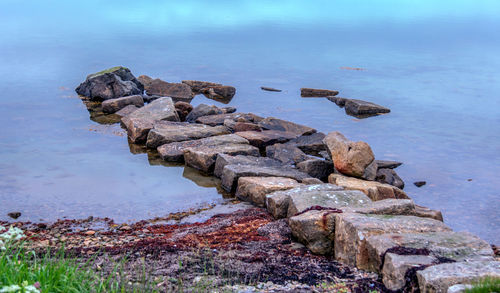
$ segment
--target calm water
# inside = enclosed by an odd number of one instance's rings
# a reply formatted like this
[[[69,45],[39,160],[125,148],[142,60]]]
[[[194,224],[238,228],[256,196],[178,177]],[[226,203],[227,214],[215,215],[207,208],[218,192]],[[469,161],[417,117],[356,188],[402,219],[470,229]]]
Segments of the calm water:
[[[167,1],[42,1],[19,1],[1,0],[0,6],[0,219],[7,220],[6,212],[22,211],[21,220],[52,220],[65,217],[107,216],[123,221],[146,218],[221,201],[216,180],[180,166],[162,166],[152,154],[130,148],[118,125],[102,125],[89,119],[89,113],[73,90],[87,74],[118,65],[128,66],[136,76],[144,74],[170,81],[193,79],[214,81],[236,86],[237,94],[230,104],[239,110],[287,119],[312,126],[323,132],[338,130],[351,139],[368,141],[378,158],[404,161],[404,165],[396,170],[406,182],[406,191],[419,204],[442,210],[448,224],[458,230],[468,230],[492,242],[500,243],[500,192],[498,175],[500,171],[500,5],[497,1],[352,1],[251,1],[184,1],[172,4]],[[337,88],[343,97],[366,99],[392,108],[391,114],[362,120],[348,116],[334,104],[324,99],[304,99],[299,96],[299,87]],[[260,86],[280,87],[282,93],[262,92]],[[417,189],[411,182],[425,179],[429,184]],[[197,96],[192,103],[215,103]],[[341,67],[360,67],[362,71],[345,70]]]

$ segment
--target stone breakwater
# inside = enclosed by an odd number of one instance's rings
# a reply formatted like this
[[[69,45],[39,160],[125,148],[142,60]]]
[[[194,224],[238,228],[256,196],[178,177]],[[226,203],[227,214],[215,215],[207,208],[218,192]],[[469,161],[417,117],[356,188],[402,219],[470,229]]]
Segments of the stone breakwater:
[[[367,142],[353,142],[339,132],[321,133],[310,127],[271,117],[261,117],[252,113],[239,113],[232,107],[221,108],[202,104],[193,108],[189,103],[195,94],[203,94],[211,99],[231,100],[237,90],[233,87],[204,81],[184,81],[180,83],[169,83],[142,75],[137,80],[127,68],[118,67],[90,75],[77,89],[78,93],[88,98],[102,100],[107,112],[119,115],[130,140],[156,150],[164,161],[180,162],[221,179],[222,187],[240,199],[266,209],[274,219],[285,219],[293,236],[315,254],[329,255],[341,263],[367,271],[378,273],[387,289],[400,290],[413,286],[423,292],[447,292],[449,287],[458,284],[468,284],[486,277],[500,277],[500,262],[496,261],[491,246],[476,236],[463,232],[455,232],[443,223],[441,212],[416,205],[403,190],[405,184],[393,169],[402,163],[377,160]],[[337,91],[302,89],[303,96],[328,96],[337,95]]]

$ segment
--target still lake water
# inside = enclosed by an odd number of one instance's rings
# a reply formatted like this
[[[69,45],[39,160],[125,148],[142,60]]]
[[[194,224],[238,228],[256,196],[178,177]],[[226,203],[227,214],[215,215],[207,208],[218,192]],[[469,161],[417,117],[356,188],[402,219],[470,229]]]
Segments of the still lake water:
[[[143,219],[221,201],[216,180],[181,166],[160,165],[153,155],[131,150],[119,125],[102,125],[89,119],[89,112],[72,90],[89,74],[116,65],[128,66],[136,76],[144,74],[174,82],[184,79],[208,80],[235,86],[238,92],[230,104],[240,111],[282,118],[314,127],[323,132],[339,130],[352,140],[364,140],[371,145],[378,159],[400,160],[405,164],[396,170],[406,183],[405,191],[419,204],[442,210],[447,224],[455,229],[470,231],[494,243],[500,242],[500,50],[500,3],[496,1],[353,1],[210,1],[58,1],[21,1],[1,0],[0,6],[0,220],[8,220],[6,214],[11,211],[22,211],[21,220],[48,221],[65,217],[107,216],[122,221]],[[344,111],[326,99],[300,98],[299,87],[338,89],[343,97],[365,99],[391,108],[391,114],[361,120],[345,115]],[[283,92],[273,93],[261,91],[260,86],[279,87]],[[197,96],[192,103],[222,104]],[[427,185],[417,189],[411,182],[426,179]],[[341,67],[360,67],[361,71],[346,70]]]

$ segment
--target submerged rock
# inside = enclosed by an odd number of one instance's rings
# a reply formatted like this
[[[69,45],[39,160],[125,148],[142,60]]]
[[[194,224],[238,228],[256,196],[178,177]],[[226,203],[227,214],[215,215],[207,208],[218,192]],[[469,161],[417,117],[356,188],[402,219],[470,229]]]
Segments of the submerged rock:
[[[76,89],[77,93],[82,96],[88,97],[94,100],[105,100],[118,98],[126,96],[139,95],[143,93],[144,87],[142,83],[137,80],[128,68],[118,66],[96,73],[87,76],[86,80],[79,85]]]
[[[266,207],[266,195],[275,191],[284,190],[296,187],[302,185],[293,179],[281,177],[241,177],[238,181],[236,196],[241,199],[252,203],[260,207]]]
[[[129,105],[133,105],[137,107],[141,107],[144,106],[144,102],[142,96],[140,95],[132,95],[134,96],[129,96],[113,99],[109,99],[102,102],[102,108],[103,112],[108,113],[114,113],[124,108]]]
[[[238,155],[255,156],[255,157],[260,156],[259,149],[248,144],[232,144],[212,145],[209,146],[205,145],[194,147],[185,148],[184,153],[184,158],[186,165],[202,171],[206,173],[213,172],[216,161],[218,154]]]
[[[375,179],[378,182],[387,184],[392,185],[399,188],[399,189],[403,189],[405,184],[404,183],[404,182],[393,169],[385,169],[379,168],[377,171],[377,175]]]
[[[265,130],[260,132],[254,131],[249,131],[237,132],[236,134],[246,139],[253,145],[262,149],[270,145],[278,143],[284,143],[288,141],[297,137],[297,134],[292,133],[283,131],[273,130]]]
[[[339,93],[338,91],[322,89],[302,88],[301,89],[301,96],[304,97],[324,97],[335,96]]]
[[[352,115],[378,114],[389,113],[390,109],[387,108],[376,104],[374,103],[361,100],[353,99],[348,99],[345,103],[345,110],[347,114]]]
[[[414,182],[414,185],[418,187],[421,187],[425,185],[426,183],[426,181],[418,181]]]
[[[205,88],[207,88],[215,86],[221,86],[222,84],[211,82],[204,81],[188,80],[184,80],[181,82],[189,86],[190,86],[191,90],[196,94],[199,94]]]
[[[312,134],[316,132],[316,130],[310,127],[298,124],[288,121],[272,117],[268,117],[259,122],[258,125],[264,129],[271,130],[275,130],[287,132],[296,134],[298,136],[304,135],[308,135]]]
[[[286,165],[294,165],[309,159],[311,158],[299,149],[299,148],[292,145],[289,145],[277,143],[278,144],[271,145],[266,147],[266,156],[277,160],[281,162]]]
[[[400,199],[407,199],[409,198],[404,191],[396,187],[391,185],[385,184],[375,181],[368,181],[351,177],[344,176],[339,174],[331,174],[328,180],[330,183],[338,185],[351,190],[359,190],[364,193],[374,201],[379,200],[391,198]]]

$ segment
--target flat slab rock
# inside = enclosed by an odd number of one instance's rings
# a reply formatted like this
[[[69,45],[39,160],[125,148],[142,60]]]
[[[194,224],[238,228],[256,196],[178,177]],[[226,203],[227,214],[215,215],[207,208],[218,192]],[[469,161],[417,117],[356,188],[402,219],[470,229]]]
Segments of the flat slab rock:
[[[296,146],[284,144],[277,143],[266,147],[266,156],[277,160],[281,162],[286,165],[294,165],[312,158],[306,154]]]
[[[212,145],[210,146],[203,145],[195,147],[189,147],[184,150],[184,158],[186,165],[202,171],[206,173],[211,173],[214,169],[217,157],[220,154],[237,155],[256,156],[254,157],[260,156],[259,149],[255,147],[248,144],[233,144]]]
[[[205,125],[182,122],[173,122],[161,121],[156,123],[155,123],[148,135],[146,145],[147,147],[156,149],[158,146],[169,143],[182,141],[193,140],[230,133],[226,127],[222,126],[213,127]]]
[[[228,144],[248,144],[247,140],[241,137],[234,134],[228,134],[224,135],[221,135],[194,140],[175,142],[161,145],[156,149],[159,153],[161,158],[166,161],[173,162],[184,162],[184,150],[190,147],[207,146],[214,146]]]
[[[317,132],[316,129],[306,126],[298,124],[288,121],[272,117],[267,117],[257,124],[264,129],[271,130],[275,130],[287,132],[296,134],[298,136],[305,135],[309,135]]]
[[[214,105],[199,104],[198,106],[194,107],[186,117],[186,121],[189,122],[194,122],[199,118],[204,116],[208,116],[215,115],[231,113],[236,111],[236,108],[230,107],[224,108],[220,108]],[[214,126],[216,125],[212,125],[210,126]]]
[[[119,117],[124,117],[130,114],[136,110],[140,108],[134,105],[129,105],[127,106],[126,106],[120,110],[114,113],[116,115],[121,116]]]
[[[334,172],[334,167],[332,162],[316,158],[310,158],[306,160],[295,164],[298,169],[308,174],[312,177],[325,181],[329,178],[327,177]]]
[[[263,119],[263,118],[254,114],[250,113],[226,113],[224,114],[210,115],[206,116],[202,116],[196,119],[196,122],[199,123],[212,126],[224,125],[225,120],[232,120],[236,122],[257,122]]]
[[[398,167],[402,165],[403,164],[402,162],[385,160],[375,160],[379,169],[384,169],[388,168],[389,169],[393,169]]]
[[[266,195],[273,192],[281,190],[285,190],[293,188],[302,185],[293,179],[281,177],[240,177],[238,181],[236,196],[241,199],[252,203],[260,207],[265,207],[266,203]]]
[[[114,113],[129,105],[133,105],[137,107],[141,107],[144,106],[144,102],[142,96],[140,95],[134,95],[132,96],[128,96],[114,99],[110,99],[103,101],[102,105],[102,109],[104,113]]]
[[[264,157],[259,157],[239,155],[233,156],[225,154],[219,154],[217,158],[214,171],[214,175],[219,178],[223,177],[222,176],[223,170],[226,165],[247,165],[265,167],[273,167],[280,168],[284,165],[279,161],[270,158]]]
[[[160,79],[150,79],[144,86],[146,93],[151,96],[157,95],[160,96],[166,96],[178,99],[181,99],[190,101],[194,95],[191,89],[188,85],[181,83],[172,83],[166,82]],[[140,78],[144,80],[144,75]]]
[[[339,261],[352,266],[365,263],[368,258],[366,243],[366,239],[371,236],[387,233],[419,233],[434,232],[451,231],[451,229],[443,223],[439,221],[427,218],[421,218],[413,216],[374,215],[370,214],[345,213],[335,215],[335,258]]]
[[[301,97],[324,97],[335,96],[340,92],[333,90],[320,89],[306,88],[301,88]]]
[[[292,133],[283,131],[273,130],[265,130],[260,132],[254,131],[249,131],[237,132],[236,134],[246,139],[253,145],[262,149],[270,145],[278,143],[284,143],[288,141],[297,137],[299,135]]]
[[[376,104],[374,103],[361,100],[353,99],[348,99],[345,103],[344,107],[347,114],[352,115],[357,115],[376,114],[389,113],[390,111],[391,110],[387,108]]]
[[[335,184],[343,187],[350,190],[359,190],[363,192],[374,201],[379,200],[391,198],[403,199],[407,199],[409,198],[404,191],[394,186],[382,183],[375,181],[369,181],[345,176],[338,174],[331,174],[328,179],[329,183]]]
[[[149,132],[153,127],[155,122],[160,120],[173,121],[179,121],[179,118],[176,112],[172,99],[168,97],[164,97],[158,99],[143,107],[142,107],[121,119],[122,124],[127,130],[128,136],[132,142],[136,143],[145,141]]]
[[[295,139],[293,139],[285,144],[293,145],[297,147],[307,154],[314,155],[318,155],[321,151],[326,151],[326,147],[323,141],[325,134],[320,132],[318,132],[308,135],[303,135]]]
[[[463,262],[447,263],[431,266],[423,270],[417,272],[417,276],[420,292],[446,292],[450,286],[457,284],[470,284],[481,280],[487,277],[496,278],[500,278],[500,262],[496,261],[475,261],[471,262]]]

